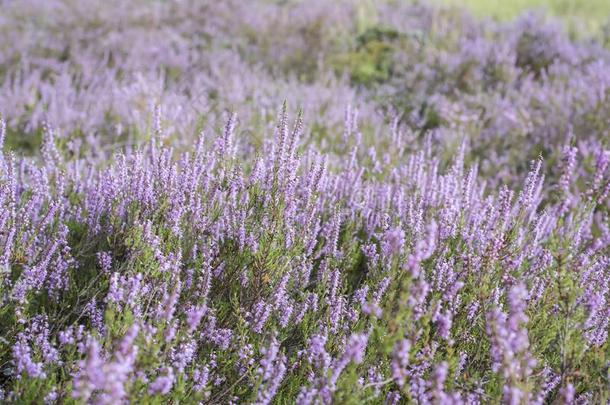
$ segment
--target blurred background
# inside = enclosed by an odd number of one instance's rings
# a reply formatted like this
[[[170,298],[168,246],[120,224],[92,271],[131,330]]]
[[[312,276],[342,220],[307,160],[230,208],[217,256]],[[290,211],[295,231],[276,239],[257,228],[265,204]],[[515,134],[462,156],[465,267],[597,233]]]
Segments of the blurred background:
[[[306,126],[305,147],[312,142],[323,151],[340,155],[346,152],[345,138],[352,132],[359,132],[364,144],[388,152],[390,160],[399,158],[392,147],[399,129],[404,149],[419,150],[426,142],[448,157],[464,142],[468,143],[466,159],[478,161],[484,174],[493,174],[490,181],[507,182],[527,169],[528,161],[542,154],[552,165],[566,139],[574,137],[585,160],[601,144],[608,143],[610,83],[608,70],[610,39],[610,0],[463,0],[401,1],[345,0],[275,1],[95,0],[3,0],[0,15],[0,112],[7,121],[7,148],[23,155],[37,155],[45,122],[57,129],[59,145],[75,159],[86,159],[125,148],[133,148],[149,139],[154,108],[158,105],[167,137],[179,148],[189,148],[199,133],[218,134],[231,111],[237,113],[243,153],[255,150],[273,127],[279,106],[286,100],[291,111],[303,109]]]
[[[606,0],[513,0],[509,1],[497,0],[436,0],[441,4],[468,8],[476,15],[482,17],[490,16],[504,20],[514,18],[524,11],[533,9],[543,13],[546,12],[553,16],[560,18],[573,30],[584,29],[593,32],[600,29],[607,23],[610,16],[610,2]]]

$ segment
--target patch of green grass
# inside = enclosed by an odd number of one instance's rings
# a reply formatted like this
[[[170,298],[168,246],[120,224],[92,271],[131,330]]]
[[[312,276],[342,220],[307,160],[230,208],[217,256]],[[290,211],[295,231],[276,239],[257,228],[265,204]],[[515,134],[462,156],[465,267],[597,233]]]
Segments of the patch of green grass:
[[[42,128],[34,132],[28,133],[21,131],[7,128],[5,143],[5,147],[8,151],[12,151],[27,156],[35,155],[40,149],[42,144],[43,134]]]
[[[503,20],[512,19],[528,9],[540,10],[565,21],[570,30],[580,30],[597,31],[605,24],[610,23],[610,1],[606,0],[513,0],[509,1],[503,0],[435,0],[441,4],[459,7],[466,7],[479,17],[491,17]]]

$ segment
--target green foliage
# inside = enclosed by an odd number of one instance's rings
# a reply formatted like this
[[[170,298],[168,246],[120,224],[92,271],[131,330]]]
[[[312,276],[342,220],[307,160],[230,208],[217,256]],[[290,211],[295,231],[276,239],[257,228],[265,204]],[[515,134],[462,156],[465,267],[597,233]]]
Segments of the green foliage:
[[[370,86],[380,83],[386,82],[391,77],[394,64],[392,57],[397,46],[401,46],[401,41],[405,37],[397,31],[391,28],[380,26],[376,26],[367,29],[363,33],[356,37],[355,43],[355,47],[352,51],[337,55],[331,58],[331,65],[339,72],[348,72],[352,81],[355,85]]]
[[[9,127],[6,132],[5,147],[7,150],[27,156],[31,156],[37,154],[41,148],[43,136],[43,130],[41,129],[31,133],[28,133],[20,130],[16,130]]]
[[[485,17],[489,16],[505,20],[512,19],[525,10],[532,9],[542,9],[547,11],[554,15],[563,19],[570,25],[572,30],[582,32],[583,25],[586,30],[593,31],[599,30],[603,25],[607,23],[610,16],[610,3],[605,0],[515,0],[511,1],[495,0],[437,0],[437,4],[442,4],[454,6],[466,7],[479,16]]]

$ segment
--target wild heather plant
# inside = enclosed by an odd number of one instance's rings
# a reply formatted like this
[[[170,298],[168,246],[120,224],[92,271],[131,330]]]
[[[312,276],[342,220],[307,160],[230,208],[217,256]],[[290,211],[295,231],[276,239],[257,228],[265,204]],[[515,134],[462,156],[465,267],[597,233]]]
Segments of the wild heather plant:
[[[610,55],[600,44],[567,37],[558,26],[528,14],[511,23],[479,22],[458,11],[384,2],[317,1],[304,3],[192,2],[4,1],[0,32],[13,40],[0,43],[0,268],[0,403],[254,403],[258,404],[405,403],[607,403],[610,399],[610,158],[609,139]],[[292,118],[287,105],[305,108]]]
[[[355,139],[351,160],[335,158],[301,146],[303,123],[299,115],[291,130],[284,105],[274,135],[251,161],[240,155],[234,115],[218,137],[202,135],[194,151],[179,155],[161,143],[164,131],[158,114],[150,143],[135,151],[118,154],[104,167],[64,159],[52,129],[45,130],[44,162],[38,163],[3,154],[1,195],[3,234],[2,319],[3,399],[10,402],[55,401],[104,403],[181,401],[278,403],[385,402],[543,402],[571,396],[580,402],[608,401],[607,358],[609,256],[607,152],[600,154],[598,169],[582,193],[568,172],[573,163],[567,158],[559,187],[570,190],[569,201],[545,202],[545,193],[556,186],[545,185],[542,159],[535,161],[520,190],[487,190],[475,167],[465,167],[462,150],[446,170],[428,150],[405,156],[403,163],[382,167],[386,175],[381,178],[368,158],[378,151],[365,150]]]

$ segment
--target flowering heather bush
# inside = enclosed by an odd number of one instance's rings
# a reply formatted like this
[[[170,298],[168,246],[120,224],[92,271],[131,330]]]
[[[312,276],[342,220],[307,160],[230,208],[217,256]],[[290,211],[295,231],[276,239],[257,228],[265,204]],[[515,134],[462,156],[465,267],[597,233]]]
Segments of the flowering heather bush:
[[[520,189],[487,190],[475,167],[465,167],[461,152],[447,169],[428,150],[407,156],[400,162],[379,163],[376,150],[364,150],[355,136],[350,159],[341,159],[301,147],[302,122],[299,117],[291,130],[284,108],[273,138],[253,157],[244,156],[235,137],[235,116],[218,137],[202,135],[192,152],[176,156],[172,148],[161,146],[165,131],[156,125],[149,144],[133,152],[120,154],[103,167],[63,158],[51,129],[46,130],[41,164],[6,155],[2,161],[2,322],[3,394],[6,401],[74,400],[94,403],[187,401],[314,402],[351,401],[484,402],[501,399],[511,403],[547,401],[565,392],[581,401],[607,401],[609,292],[608,151],[600,153],[595,175],[585,180],[573,174],[573,149],[567,147],[560,184],[545,184],[542,159],[534,162]],[[557,186],[560,197],[550,203],[549,196]],[[578,191],[578,181],[589,184],[584,192]]]
[[[3,3],[0,31],[14,40],[0,43],[0,334],[0,403],[297,403],[301,404],[362,403],[540,403],[593,404],[610,402],[610,243],[609,54],[600,45],[569,40],[556,26],[526,15],[512,24],[477,22],[458,12],[414,6],[352,2],[266,3],[247,8],[244,2],[83,2],[29,0]],[[358,21],[363,10],[380,20]],[[294,114],[286,106],[302,105],[305,112]]]

